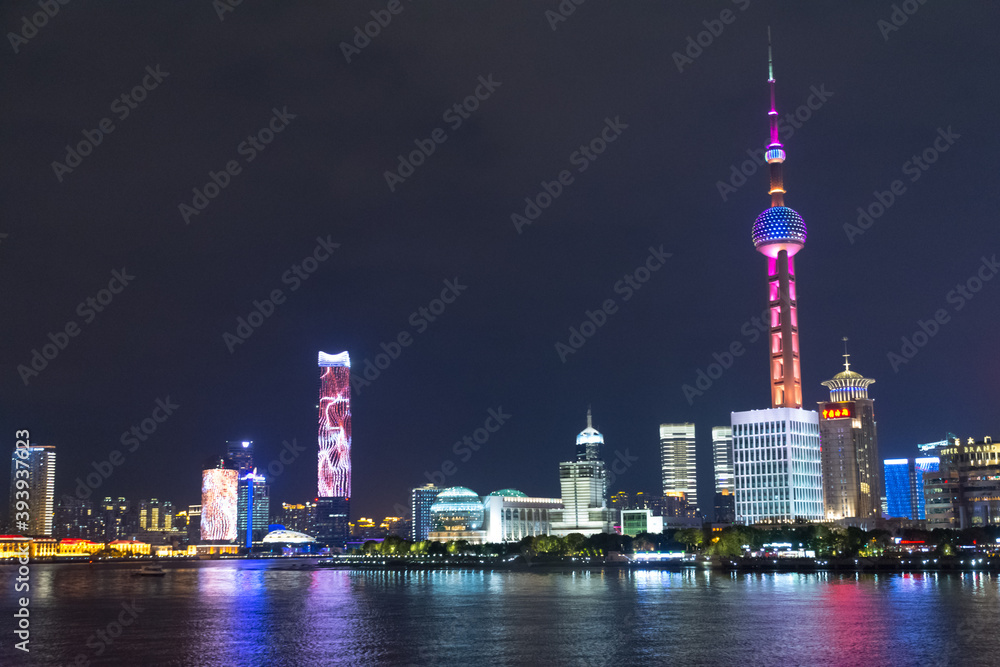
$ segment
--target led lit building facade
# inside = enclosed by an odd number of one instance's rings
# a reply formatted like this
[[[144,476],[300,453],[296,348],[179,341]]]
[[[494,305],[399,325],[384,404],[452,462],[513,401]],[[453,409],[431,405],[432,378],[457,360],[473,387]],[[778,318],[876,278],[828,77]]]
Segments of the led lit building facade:
[[[411,514],[412,518],[411,529],[411,541],[416,542],[427,540],[431,527],[431,507],[437,496],[443,489],[430,482],[429,484],[411,490]]]
[[[856,518],[872,522],[880,516],[882,474],[879,465],[876,425],[873,400],[868,397],[868,387],[876,381],[850,370],[849,355],[845,353],[845,369],[823,383],[830,391],[830,401],[819,403],[820,444],[822,449],[825,515],[828,520]]]
[[[732,412],[733,455],[736,520],[747,524],[795,521],[799,519],[818,521],[824,518],[821,461],[817,412],[802,409],[801,377],[794,256],[803,248],[806,240],[806,227],[801,215],[784,204],[783,165],[786,155],[779,138],[774,79],[769,46],[770,140],[765,156],[769,166],[771,206],[757,217],[752,230],[752,239],[756,249],[767,258],[767,289],[768,299],[771,409]]]
[[[232,462],[227,458],[216,456],[207,461],[202,473],[201,516],[200,529],[202,541],[235,541],[237,537],[238,496],[239,474]]]
[[[55,485],[56,451],[54,446],[30,445],[26,447],[15,447],[12,453],[10,485],[10,527],[19,534],[31,536],[52,536],[55,517]]]
[[[933,457],[919,457],[915,459],[886,459],[883,463],[885,493],[886,491],[886,516],[890,518],[905,518],[913,520],[926,520],[924,488],[924,473],[937,473],[939,469],[939,457]]]
[[[606,507],[607,473],[605,464],[601,457],[600,449],[604,442],[603,435],[593,427],[591,413],[588,408],[587,426],[576,438],[576,460],[559,463],[560,490],[564,510],[554,510],[550,513],[552,520],[551,530],[554,535],[563,536],[573,533],[581,533],[588,536],[605,532],[613,532],[616,521],[615,512]]]
[[[318,444],[318,497],[351,498],[351,422],[350,399],[350,359],[347,351],[336,355],[319,352],[318,362],[320,370],[319,417]]]
[[[482,544],[486,542],[486,532],[483,528],[485,514],[483,501],[475,491],[465,487],[451,487],[440,491],[431,507],[431,529],[428,536],[431,541],[451,541],[464,540],[472,544]]]
[[[661,461],[661,476],[664,495],[683,493],[686,500],[693,509],[698,507],[695,447],[695,425],[691,423],[680,423],[678,424],[661,424],[659,428]]]

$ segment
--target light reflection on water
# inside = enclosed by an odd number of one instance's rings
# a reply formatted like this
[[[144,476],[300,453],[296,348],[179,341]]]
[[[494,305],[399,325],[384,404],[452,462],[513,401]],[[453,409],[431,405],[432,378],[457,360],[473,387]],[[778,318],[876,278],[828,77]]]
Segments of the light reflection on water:
[[[942,574],[933,573],[863,575],[712,572],[690,569],[679,572],[610,570],[537,573],[495,573],[471,571],[400,571],[280,570],[288,563],[251,561],[172,563],[165,578],[131,577],[131,569],[106,565],[38,565],[31,568],[31,664],[69,664],[78,653],[94,661],[98,644],[86,645],[93,633],[115,621],[124,603],[134,599],[143,610],[93,664],[126,665],[505,665],[760,664],[857,665],[910,664],[989,664],[1000,651],[1000,637],[994,632],[962,633],[972,620],[998,618],[998,579],[990,573]],[[9,639],[0,650],[0,664],[15,664]],[[5,610],[15,608],[12,586],[3,593]]]

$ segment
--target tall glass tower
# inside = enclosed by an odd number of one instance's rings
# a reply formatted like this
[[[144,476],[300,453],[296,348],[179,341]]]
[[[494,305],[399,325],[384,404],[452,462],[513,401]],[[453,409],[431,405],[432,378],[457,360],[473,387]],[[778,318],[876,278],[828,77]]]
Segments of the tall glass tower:
[[[587,426],[576,438],[576,460],[559,463],[561,496],[564,508],[552,511],[553,521],[551,527],[552,535],[563,536],[576,532],[589,535],[612,531],[614,513],[606,507],[607,485],[607,470],[604,462],[600,457],[600,448],[604,443],[603,435],[592,426],[591,414],[588,409]]]
[[[56,448],[52,446],[28,445],[30,446],[15,448],[12,454],[10,486],[10,525],[12,530],[19,534],[30,536],[52,536],[55,513],[55,480]],[[18,511],[18,501],[22,502],[21,507],[27,507],[26,511]],[[27,483],[19,485],[19,480]]]

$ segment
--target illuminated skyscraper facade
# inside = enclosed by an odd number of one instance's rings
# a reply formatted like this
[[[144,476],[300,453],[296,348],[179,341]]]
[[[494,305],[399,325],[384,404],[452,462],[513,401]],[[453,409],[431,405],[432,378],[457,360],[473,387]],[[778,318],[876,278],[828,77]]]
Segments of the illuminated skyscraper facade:
[[[351,460],[350,363],[349,355],[346,351],[336,355],[319,352],[320,382],[318,448],[318,497],[328,497],[349,498],[351,494]]]
[[[691,423],[661,424],[659,428],[661,461],[661,477],[664,496],[682,492],[690,508],[694,509],[698,507],[695,450],[695,425]]]
[[[554,535],[563,536],[576,532],[589,535],[612,531],[617,513],[606,508],[607,470],[604,462],[600,457],[600,449],[604,442],[603,435],[593,427],[590,410],[588,409],[587,426],[576,438],[576,460],[559,463],[559,472],[562,502],[564,509],[549,512],[552,518],[551,531]]]
[[[879,465],[874,403],[868,396],[868,388],[875,381],[850,370],[849,355],[845,353],[845,370],[821,384],[830,389],[830,401],[819,403],[820,442],[822,450],[825,513],[827,521],[854,518],[873,520],[879,517],[882,475]]]
[[[732,426],[718,426],[712,428],[713,456],[713,463],[715,484],[714,507],[715,522],[731,522],[735,520],[735,497],[733,456],[732,447]]]
[[[415,542],[423,541],[428,539],[428,535],[431,530],[431,519],[430,508],[437,496],[443,489],[431,483],[411,490],[411,540]]]
[[[237,535],[238,498],[239,474],[234,465],[229,459],[215,456],[206,461],[202,474],[202,505],[200,529],[202,541],[236,541]]]
[[[12,453],[10,493],[10,526],[15,533],[29,536],[52,536],[55,517],[55,477],[56,451],[54,446],[30,445],[26,447],[16,447]]]
[[[249,548],[251,541],[262,539],[266,533],[270,522],[269,488],[263,475],[256,474],[255,470],[241,474],[239,488],[237,506],[237,530],[240,541]],[[252,517],[250,521],[250,528],[248,532],[248,517]]]
[[[733,454],[736,520],[747,524],[822,520],[824,516],[818,413],[802,409],[801,377],[794,255],[803,248],[806,240],[806,225],[798,213],[784,205],[783,165],[786,155],[779,138],[773,69],[769,44],[770,141],[765,155],[769,165],[771,206],[758,216],[753,226],[752,239],[756,249],[767,257],[768,274],[769,342],[769,379],[772,409],[732,413]]]

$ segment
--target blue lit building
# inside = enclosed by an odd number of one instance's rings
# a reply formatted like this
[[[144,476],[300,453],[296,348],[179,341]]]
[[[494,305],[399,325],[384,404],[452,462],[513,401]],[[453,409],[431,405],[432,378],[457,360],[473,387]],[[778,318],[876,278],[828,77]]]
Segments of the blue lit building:
[[[939,457],[920,457],[915,459],[884,459],[884,474],[888,516],[892,518],[905,518],[913,520],[925,520],[924,472],[937,472],[939,468]]]

